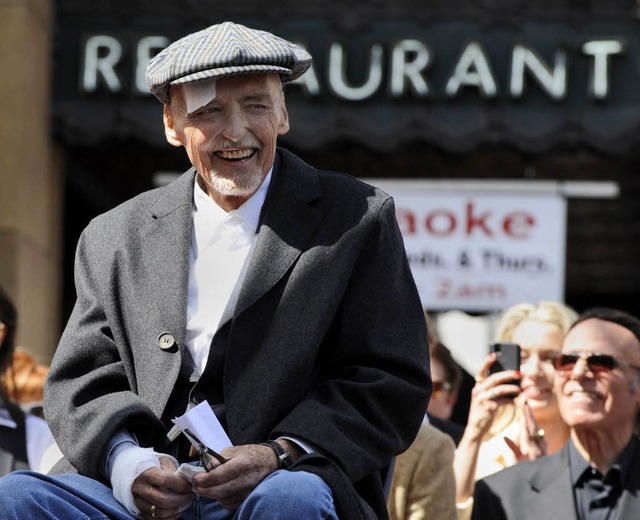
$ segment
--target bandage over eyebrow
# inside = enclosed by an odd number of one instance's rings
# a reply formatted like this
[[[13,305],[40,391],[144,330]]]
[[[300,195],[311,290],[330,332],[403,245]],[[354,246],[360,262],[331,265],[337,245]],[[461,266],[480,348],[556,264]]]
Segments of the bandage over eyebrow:
[[[216,78],[211,78],[209,79],[185,83],[182,85],[184,97],[186,104],[186,108],[187,114],[191,114],[202,107],[206,105],[214,99],[216,94]]]

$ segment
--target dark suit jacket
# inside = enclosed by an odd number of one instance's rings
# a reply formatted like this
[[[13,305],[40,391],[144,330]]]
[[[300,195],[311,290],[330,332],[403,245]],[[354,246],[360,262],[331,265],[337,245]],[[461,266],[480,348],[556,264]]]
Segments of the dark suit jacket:
[[[533,461],[520,463],[485,478],[476,483],[472,519],[483,520],[505,519],[514,520],[533,520],[550,519],[577,520],[570,472],[568,446],[566,446],[557,452]],[[634,520],[639,518],[640,504],[640,453],[636,453],[632,469],[629,476],[627,485],[619,499],[616,520]]]
[[[405,254],[391,197],[346,175],[319,171],[280,148],[247,274],[235,304],[213,338],[212,347],[226,349],[223,382],[229,438],[237,445],[288,435],[309,442],[328,458],[310,456],[297,466],[321,473],[333,486],[357,490],[356,502],[367,504],[362,510],[384,518],[386,511],[378,471],[410,445],[419,428],[430,393],[427,335],[422,309]],[[190,170],[169,186],[144,193],[92,221],[79,239],[75,265],[77,301],[53,360],[45,391],[45,414],[63,454],[80,473],[102,480],[107,440],[123,427],[136,434],[142,445],[164,449],[169,425],[160,420],[178,376],[185,347],[189,243],[191,237],[194,170]],[[166,330],[176,339],[176,349],[160,350],[156,338]],[[200,380],[205,390],[211,367],[207,366]]]

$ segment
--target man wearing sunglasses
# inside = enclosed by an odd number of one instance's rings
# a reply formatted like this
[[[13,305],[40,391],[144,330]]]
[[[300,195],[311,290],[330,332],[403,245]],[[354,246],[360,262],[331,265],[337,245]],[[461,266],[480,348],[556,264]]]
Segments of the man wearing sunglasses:
[[[565,447],[554,454],[529,462],[522,463],[481,480],[476,484],[472,518],[485,520],[559,518],[571,520],[611,519],[624,520],[637,518],[640,507],[640,451],[637,433],[638,416],[640,409],[640,320],[624,312],[612,309],[598,308],[583,313],[574,324],[564,340],[562,353],[553,361],[556,374],[554,387],[561,415],[570,428],[571,436]]]

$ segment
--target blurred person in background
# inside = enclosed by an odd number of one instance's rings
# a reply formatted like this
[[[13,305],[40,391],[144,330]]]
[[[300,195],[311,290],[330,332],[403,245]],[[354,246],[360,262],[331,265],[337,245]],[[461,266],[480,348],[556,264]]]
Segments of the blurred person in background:
[[[591,520],[609,519],[634,520],[639,517],[640,505],[640,450],[637,432],[637,421],[640,410],[640,319],[615,309],[596,308],[581,314],[566,336],[561,354],[555,358],[554,365],[556,373],[554,388],[561,416],[570,429],[570,439],[563,448],[553,454],[506,469],[479,481],[475,488],[472,518],[480,520],[538,520],[544,518]]]
[[[10,369],[12,377],[9,377],[7,381],[9,388],[10,395],[12,395],[15,401],[24,411],[43,418],[42,401],[43,403],[44,384],[49,370],[47,366],[38,363],[34,355],[24,347],[16,347]]]
[[[428,406],[428,411],[429,415],[448,420],[451,415],[453,407],[457,399],[458,391],[461,380],[460,368],[447,347],[439,341],[431,345],[430,351],[431,371],[433,386],[433,393]]]
[[[14,344],[17,325],[17,310],[4,290],[0,286],[0,449],[0,476],[18,469],[27,469],[40,470],[41,463],[45,452],[54,442],[52,435],[45,421],[41,418],[23,411],[17,401],[21,397],[28,398],[35,397],[42,401],[42,388],[32,393],[21,393],[16,376],[16,371],[12,365],[16,349]],[[38,378],[39,384],[43,382]]]
[[[415,440],[408,450],[398,456],[394,465],[388,500],[389,520],[454,520],[456,516],[455,495],[455,479],[453,471],[454,443],[450,437],[432,425],[423,422]]]
[[[460,366],[453,357],[449,349],[441,342],[437,340],[431,344],[430,352],[431,372],[433,386],[433,392],[427,410],[429,422],[451,436],[455,444],[458,444],[464,431],[464,427],[450,420],[453,408],[457,400],[462,377]]]
[[[397,456],[390,466],[389,482],[384,482],[387,490],[387,506],[390,520],[421,520],[429,518],[444,520],[451,520],[456,518],[455,495],[455,478],[453,472],[453,461],[455,445],[448,429],[450,421],[426,414],[425,419],[414,441],[406,451]],[[424,312],[429,336],[430,354],[433,355],[434,348],[441,353],[439,345],[446,349],[439,341],[436,327],[428,313]],[[441,381],[449,379],[443,375],[444,369],[438,367],[434,372],[432,364],[432,381]],[[440,384],[437,391],[439,400],[443,397],[442,393],[444,385]]]
[[[465,427],[467,423],[470,407],[472,390],[475,385],[475,378],[460,363],[461,375],[461,382],[456,401],[453,408],[450,420]]]
[[[520,371],[508,370],[489,375],[489,368],[495,361],[495,355],[490,353],[482,366],[474,388],[468,422],[455,454],[454,464],[458,518],[463,519],[469,518],[473,504],[473,491],[477,480],[523,460],[531,460],[560,449],[568,440],[569,430],[559,414],[557,401],[553,392],[554,360],[562,348],[562,342],[576,316],[572,308],[558,302],[544,301],[536,305],[529,303],[518,304],[505,310],[501,317],[496,330],[496,341],[517,343],[521,349]],[[520,382],[519,386],[513,383],[514,379]]]
[[[460,374],[460,382],[456,394],[456,398],[447,421],[457,424],[452,426],[451,431],[447,431],[454,439],[457,444],[467,421],[471,398],[471,392],[475,383],[474,377],[460,364],[454,359]],[[430,348],[433,349],[436,344],[441,342],[436,325],[429,312],[425,310],[425,317],[429,333],[429,340]],[[436,427],[445,430],[442,426],[442,421],[436,418],[436,414],[429,417]],[[459,429],[456,425],[463,426]]]

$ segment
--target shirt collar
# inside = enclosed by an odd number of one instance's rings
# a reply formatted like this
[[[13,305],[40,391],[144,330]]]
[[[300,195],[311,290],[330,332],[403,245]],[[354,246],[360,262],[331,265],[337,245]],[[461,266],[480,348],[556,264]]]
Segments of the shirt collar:
[[[207,245],[215,237],[217,228],[227,220],[235,216],[239,217],[250,226],[254,232],[257,230],[261,212],[272,177],[273,165],[260,187],[254,194],[237,209],[227,212],[217,205],[200,186],[197,179],[194,183],[193,232],[193,252],[197,258],[198,250]]]
[[[631,470],[631,466],[637,450],[639,442],[637,437],[634,434],[624,449],[618,456],[608,471],[613,470],[619,472],[620,479],[619,481],[623,486]],[[589,464],[578,451],[571,439],[569,441],[569,454],[572,482],[574,487],[578,484],[580,480],[585,474],[585,472],[591,472],[592,467]]]

